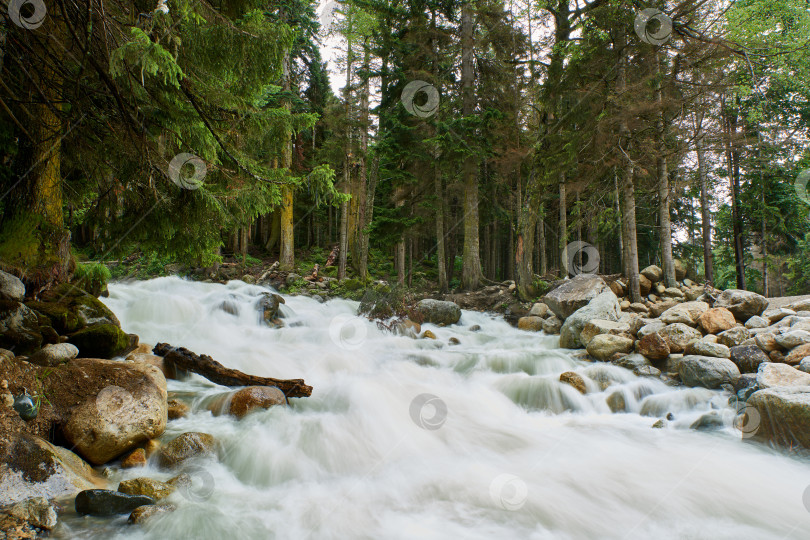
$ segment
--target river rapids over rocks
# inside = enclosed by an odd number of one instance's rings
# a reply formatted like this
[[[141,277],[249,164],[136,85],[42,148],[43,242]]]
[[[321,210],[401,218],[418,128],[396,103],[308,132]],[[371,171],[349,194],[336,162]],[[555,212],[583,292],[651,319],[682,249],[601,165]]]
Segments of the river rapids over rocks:
[[[205,407],[206,399],[224,389],[199,377],[169,382],[169,390],[193,405],[190,415],[170,422],[163,439],[194,431],[212,434],[220,442],[219,457],[199,459],[186,469],[193,483],[170,497],[177,510],[147,519],[142,525],[126,525],[126,516],[114,520],[66,515],[56,536],[71,538],[173,539],[177,538],[448,539],[807,539],[810,535],[810,461],[744,441],[733,425],[734,412],[723,392],[670,386],[610,364],[584,362],[556,346],[559,338],[517,330],[497,316],[464,310],[459,324],[442,328],[426,324],[437,340],[396,335],[357,315],[358,302],[288,296],[281,310],[285,327],[272,329],[262,322],[255,303],[269,289],[236,281],[223,285],[164,278],[112,285],[107,303],[126,329],[147,343],[165,342],[184,347],[246,373],[286,379],[302,378],[315,388],[311,397],[290,400],[291,406],[258,411],[240,420],[227,415],[213,416]],[[151,462],[145,468],[108,470],[111,483],[142,476],[165,480],[172,475]],[[712,409],[724,420],[719,430],[699,431],[689,427]],[[588,390],[585,395],[559,378],[567,370],[580,374]],[[612,414],[606,399],[619,391],[628,412]],[[669,414],[661,429],[651,427]]]

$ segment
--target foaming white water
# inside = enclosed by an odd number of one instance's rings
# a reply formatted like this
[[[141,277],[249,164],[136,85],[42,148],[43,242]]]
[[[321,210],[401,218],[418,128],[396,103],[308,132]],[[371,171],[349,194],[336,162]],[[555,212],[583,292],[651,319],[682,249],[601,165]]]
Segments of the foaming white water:
[[[164,278],[145,282],[111,285],[108,303],[126,328],[147,343],[166,342],[210,355],[227,366],[260,375],[303,379],[315,388],[311,398],[292,400],[292,407],[257,412],[240,421],[226,416],[215,417],[198,405],[189,417],[170,422],[164,440],[190,430],[211,433],[223,444],[220,461],[202,461],[189,471],[200,482],[188,494],[172,494],[177,510],[136,527],[100,520],[68,521],[59,534],[72,537],[168,538],[473,539],[705,538],[710,539],[808,538],[810,517],[801,497],[810,482],[808,463],[743,441],[732,428],[706,434],[688,429],[695,419],[728,400],[719,392],[672,388],[615,366],[576,361],[556,347],[556,338],[518,331],[499,318],[464,311],[460,324],[445,329],[427,325],[439,338],[434,341],[395,336],[354,315],[357,303],[337,300],[322,304],[305,297],[286,297],[284,329],[262,327],[254,305],[265,288],[233,282],[225,286]],[[170,383],[170,389],[197,399],[224,390],[199,378]],[[149,475],[162,480],[172,475],[150,464],[146,469],[114,472],[113,480]],[[558,380],[564,370],[582,374],[589,391],[584,395]],[[628,413],[611,414],[605,399],[615,391],[623,394]],[[671,412],[675,418],[662,429],[650,428],[657,418]]]

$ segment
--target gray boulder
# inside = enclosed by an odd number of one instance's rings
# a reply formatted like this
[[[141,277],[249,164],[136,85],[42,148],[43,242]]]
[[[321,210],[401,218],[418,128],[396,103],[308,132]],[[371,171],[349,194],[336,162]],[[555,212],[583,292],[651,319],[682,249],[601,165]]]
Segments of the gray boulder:
[[[128,514],[137,507],[154,504],[154,500],[149,497],[141,495],[131,495],[115,491],[100,489],[93,489],[80,492],[76,497],[75,502],[75,508],[77,513],[81,515],[106,516],[110,516],[120,514]]]
[[[688,355],[692,355],[705,356],[719,358],[730,358],[730,350],[727,346],[701,339],[688,344],[684,352]]]
[[[605,334],[601,334],[594,337],[589,343],[587,347],[588,354],[600,360],[604,361],[609,360],[615,353],[628,353],[633,350],[634,340],[631,338],[618,335]]]
[[[789,448],[802,447],[806,449],[810,448],[810,386],[792,388],[778,388],[764,389],[756,392],[748,399],[748,404],[757,409],[759,424],[753,433],[753,439],[768,443]]]
[[[718,334],[718,343],[731,347],[740,345],[744,342],[752,337],[751,333],[745,328],[741,326],[737,326]]]
[[[46,367],[53,367],[63,363],[66,363],[78,357],[79,351],[77,347],[68,343],[60,343],[58,344],[51,344],[47,345],[32,355],[28,360],[31,363]]]
[[[768,306],[769,301],[765,297],[754,292],[736,289],[730,289],[722,292],[715,302],[714,307],[723,307],[732,312],[737,319],[744,322],[753,316],[758,316],[762,314]]]
[[[22,301],[25,295],[25,287],[21,280],[15,276],[6,272],[0,271],[0,300],[8,300],[20,302]]]
[[[459,306],[453,302],[430,299],[425,299],[420,301],[417,305],[418,310],[423,316],[425,322],[431,323],[443,326],[451,325],[457,323],[461,317],[461,310]]]
[[[710,389],[720,388],[724,384],[733,384],[740,378],[740,371],[734,363],[727,359],[690,355],[682,358],[679,365],[679,374],[682,382],[686,385],[692,387],[704,387]]]
[[[602,278],[592,275],[581,274],[565,282],[545,295],[543,301],[556,316],[563,321],[570,317],[573,313],[589,304],[595,298],[609,288]]]
[[[605,290],[594,298],[585,306],[577,310],[566,319],[560,331],[560,346],[563,348],[575,349],[583,346],[580,335],[586,324],[591,320],[598,319],[612,321],[618,321],[621,315],[618,299],[613,292],[609,290]]]
[[[25,305],[18,301],[8,300],[0,300],[0,348],[13,350],[17,355],[26,355],[39,349],[43,339],[39,325],[39,320],[35,312]]]
[[[671,353],[678,353],[684,351],[687,345],[692,342],[702,338],[702,334],[696,329],[681,323],[674,323],[667,326],[657,333],[667,342]]]
[[[765,389],[779,387],[810,386],[810,374],[804,372],[782,363],[772,363],[763,363],[759,366],[757,374],[757,384],[760,389]]]

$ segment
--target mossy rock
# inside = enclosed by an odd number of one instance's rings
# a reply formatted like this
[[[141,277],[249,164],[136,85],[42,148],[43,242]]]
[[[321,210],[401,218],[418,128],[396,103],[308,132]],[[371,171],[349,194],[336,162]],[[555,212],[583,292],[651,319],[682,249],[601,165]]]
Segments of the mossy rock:
[[[343,280],[340,284],[347,291],[355,291],[359,290],[364,287],[360,280],[352,278]]]
[[[81,329],[83,325],[77,314],[72,311],[66,303],[52,302],[31,301],[25,304],[48,320],[48,325],[53,327],[58,332],[64,334],[72,333]]]
[[[81,289],[71,284],[61,284],[58,286],[42,294],[40,301],[27,302],[28,307],[49,318],[49,325],[61,334],[70,334],[78,331],[86,327],[98,324],[112,324],[120,327],[120,323],[114,313],[95,297]]]
[[[76,346],[80,351],[79,356],[85,358],[96,358],[109,359],[121,355],[132,347],[131,336],[122,331],[120,327],[113,324],[98,324],[83,329],[69,336],[68,342]]]
[[[41,348],[43,338],[40,332],[39,319],[35,312],[22,303],[8,300],[0,300],[0,348],[12,350],[18,355],[27,355]]]

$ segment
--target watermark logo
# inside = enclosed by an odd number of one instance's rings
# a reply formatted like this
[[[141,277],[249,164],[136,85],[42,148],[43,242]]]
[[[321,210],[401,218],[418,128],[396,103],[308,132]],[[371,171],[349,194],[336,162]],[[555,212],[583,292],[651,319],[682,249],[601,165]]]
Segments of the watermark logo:
[[[641,40],[649,44],[657,46],[665,44],[672,37],[672,19],[660,10],[656,8],[646,8],[638,13],[635,19],[634,27],[637,34]]]
[[[412,421],[418,426],[424,429],[433,431],[442,427],[446,420],[448,411],[446,403],[437,396],[428,393],[424,393],[415,397],[410,404],[409,411]]]
[[[757,408],[742,401],[736,401],[736,408],[737,414],[734,420],[734,428],[740,431],[743,439],[751,438],[755,435],[759,428],[761,423],[761,417]]]
[[[337,8],[338,2],[332,0],[328,0],[321,10],[318,16],[320,25],[323,30],[328,32],[331,25],[334,19],[334,15]]]
[[[202,467],[198,466],[192,466],[185,470],[182,476],[182,480],[178,484],[178,492],[188,500],[192,502],[203,502],[211,498],[215,489],[215,481],[213,476],[209,471]]]
[[[574,276],[582,274],[594,274],[598,271],[600,263],[600,257],[599,252],[596,247],[586,242],[575,241],[568,244],[565,249],[562,258],[565,268],[569,275]],[[576,256],[581,253],[580,259]]]
[[[803,493],[802,500],[805,507],[808,512],[810,512],[810,484],[805,490]]]
[[[344,314],[334,317],[331,322],[329,328],[329,334],[331,339],[334,344],[345,350],[353,351],[361,348],[364,344],[367,338],[368,332],[368,325],[366,321],[359,317]]]
[[[807,188],[808,182],[810,182],[810,169],[805,169],[798,175],[796,180],[794,183],[794,188],[800,200],[810,205],[810,197],[808,197]]]
[[[207,168],[205,162],[196,155],[188,153],[180,153],[173,158],[169,165],[168,173],[170,178],[176,185],[182,189],[193,190],[199,189],[207,173]],[[193,167],[193,173],[189,174],[189,167]]]
[[[440,99],[438,90],[432,85],[424,81],[416,80],[407,84],[403,90],[401,96],[401,101],[406,110],[411,114],[421,118],[427,118],[435,114],[438,110]],[[425,94],[426,100],[424,104],[419,104],[415,103],[416,96],[421,93]]]
[[[38,28],[43,24],[47,14],[47,9],[43,0],[11,0],[8,7],[8,11],[9,17],[13,23],[22,28],[29,30],[34,30]]]
[[[528,496],[528,489],[526,484],[517,476],[510,474],[501,474],[494,479],[490,485],[490,496],[493,502],[498,507],[510,511],[516,511],[522,508],[526,503]]]

